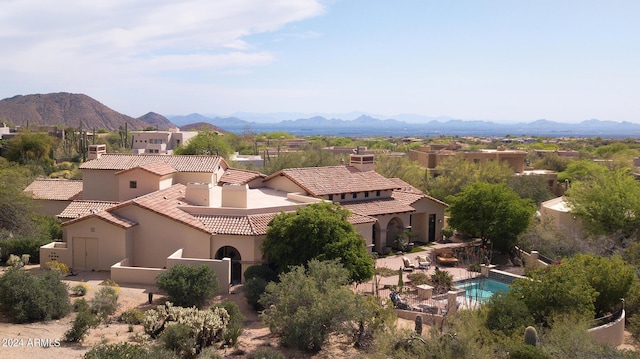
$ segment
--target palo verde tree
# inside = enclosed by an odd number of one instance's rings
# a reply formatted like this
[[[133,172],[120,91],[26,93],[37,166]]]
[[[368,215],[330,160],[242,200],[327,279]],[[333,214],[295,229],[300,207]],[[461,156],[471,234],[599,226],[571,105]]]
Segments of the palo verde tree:
[[[274,266],[281,272],[287,271],[290,266],[305,265],[312,259],[325,260],[338,259],[349,272],[350,281],[361,282],[372,278],[374,270],[373,265],[373,260],[367,251],[364,240],[357,232],[348,219],[350,212],[337,204],[326,202],[309,205],[292,213],[282,213],[274,218],[269,224],[265,241],[262,246],[263,253]]]
[[[523,233],[527,228],[536,208],[531,199],[522,199],[512,190],[504,184],[493,184],[477,182],[469,185],[456,195],[447,198],[450,214],[449,225],[454,228],[466,234],[476,237],[481,238],[484,244],[490,241],[496,250],[505,253],[512,249],[519,234]]]
[[[175,154],[180,155],[218,155],[224,157],[226,157],[232,153],[231,146],[226,141],[222,135],[220,135],[214,131],[208,130],[200,130],[196,136],[191,139],[186,146],[180,146],[175,150]]]
[[[580,218],[586,230],[595,235],[607,235],[618,234],[623,238],[631,236],[640,227],[640,184],[634,179],[633,175],[626,167],[611,171],[604,171],[593,173],[587,178],[581,181],[574,182],[566,195],[567,200],[573,214]]]

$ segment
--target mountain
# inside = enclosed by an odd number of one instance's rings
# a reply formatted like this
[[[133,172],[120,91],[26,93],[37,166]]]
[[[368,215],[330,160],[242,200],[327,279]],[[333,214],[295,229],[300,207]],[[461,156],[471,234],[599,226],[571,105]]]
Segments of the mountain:
[[[140,120],[150,125],[150,127],[154,127],[160,130],[167,130],[176,126],[172,123],[165,117],[161,115],[154,112],[150,112],[138,118]]]
[[[196,123],[188,124],[181,127],[180,128],[181,131],[196,131],[204,129],[206,130],[213,131],[217,132],[221,134],[228,132],[216,126],[206,122],[198,122]]]
[[[86,129],[104,129],[115,131],[127,124],[130,131],[157,125],[148,123],[141,119],[137,119],[117,112],[84,94],[58,93],[44,94],[20,95],[0,100],[0,121],[6,121],[13,125],[26,126],[40,125],[68,127],[82,127]]]

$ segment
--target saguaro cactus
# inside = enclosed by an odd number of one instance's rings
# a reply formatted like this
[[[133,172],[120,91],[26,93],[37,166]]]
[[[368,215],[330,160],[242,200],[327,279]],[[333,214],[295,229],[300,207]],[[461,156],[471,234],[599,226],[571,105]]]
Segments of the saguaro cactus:
[[[525,330],[524,338],[524,342],[529,345],[536,346],[537,346],[538,342],[538,337],[537,332],[535,328],[531,326],[528,326]]]

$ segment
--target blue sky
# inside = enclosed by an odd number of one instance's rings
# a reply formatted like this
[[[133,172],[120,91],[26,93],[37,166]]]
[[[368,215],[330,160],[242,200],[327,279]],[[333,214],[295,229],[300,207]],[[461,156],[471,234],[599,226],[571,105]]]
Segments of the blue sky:
[[[152,111],[167,115],[198,113],[228,115],[237,112],[270,113],[280,112],[341,114],[357,111],[389,117],[404,113],[501,122],[528,122],[543,118],[564,123],[595,119],[640,123],[640,23],[640,1],[515,1],[470,1],[286,0],[107,0],[79,1],[2,0],[0,15],[0,98],[23,94],[58,92],[85,93],[119,112],[136,117]]]

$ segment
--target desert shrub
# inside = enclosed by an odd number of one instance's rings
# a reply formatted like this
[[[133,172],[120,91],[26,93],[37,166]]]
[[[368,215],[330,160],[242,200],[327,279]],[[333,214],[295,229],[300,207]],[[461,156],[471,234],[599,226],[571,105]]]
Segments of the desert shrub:
[[[243,322],[245,318],[237,304],[230,301],[226,301],[221,303],[214,306],[213,308],[221,308],[226,310],[229,316],[229,321],[223,333],[223,342],[227,345],[236,345],[239,337],[243,331]]]
[[[212,347],[206,347],[208,348],[204,348],[198,355],[197,358],[200,359],[222,359],[223,357],[218,350]]]
[[[286,357],[285,355],[273,349],[269,348],[259,348],[249,355],[249,359],[285,359]]]
[[[110,315],[114,314],[118,307],[118,294],[116,288],[111,286],[106,286],[99,289],[94,298],[91,304],[91,312],[99,316],[104,320]]]
[[[15,322],[20,323],[56,319],[63,317],[70,312],[71,306],[66,284],[62,282],[59,273],[47,271],[41,275],[35,275],[20,269],[10,269],[0,276],[0,309]]]
[[[35,263],[39,263],[39,254],[40,246],[51,242],[51,238],[41,239],[29,237],[25,237],[23,238],[15,238],[2,240],[2,246],[0,246],[0,256],[6,260],[11,253],[15,254],[19,257],[26,254],[30,256],[30,260]]]
[[[83,359],[177,359],[177,357],[174,353],[159,347],[148,348],[140,344],[134,344],[123,342],[124,343],[104,344],[99,344],[94,346],[84,355]]]
[[[194,307],[186,308],[174,306],[169,301],[165,304],[146,312],[144,316],[143,323],[145,333],[154,339],[160,337],[165,329],[173,323],[179,323],[188,326],[190,330],[189,337],[195,340],[194,344],[195,352],[198,353],[204,348],[210,346],[221,339],[222,334],[228,323],[229,319],[228,313],[223,308],[216,308],[209,310],[200,310]]]
[[[399,270],[395,270],[387,267],[376,267],[375,270],[375,274],[378,275],[385,277],[394,276],[398,275]]]
[[[499,292],[492,296],[485,305],[487,309],[486,327],[492,330],[500,331],[508,335],[516,331],[522,330],[533,322],[533,318],[523,300],[507,293]]]
[[[419,272],[415,272],[407,275],[407,277],[411,282],[414,285],[421,285],[429,283],[429,278],[427,274],[425,273]]]
[[[193,358],[196,354],[196,345],[195,338],[191,337],[191,329],[188,325],[174,322],[167,325],[160,337],[160,340],[165,348],[174,352],[179,356],[183,358]]]
[[[56,261],[50,261],[45,263],[48,269],[54,271],[58,272],[63,277],[70,273],[69,267],[64,263]]]
[[[265,294],[261,297],[260,302],[266,309],[261,313],[261,318],[269,327],[272,333],[278,334],[284,345],[308,351],[319,351],[330,333],[347,333],[352,334],[362,316],[360,312],[360,304],[361,298],[349,288],[350,274],[338,261],[325,261],[311,260],[308,264],[308,270],[303,266],[290,267],[290,271],[280,275],[280,283],[271,282],[267,287]]]
[[[267,281],[261,278],[252,278],[245,281],[243,288],[243,292],[246,299],[249,304],[257,311],[264,309],[259,302],[260,298],[264,293],[268,283]]]
[[[522,343],[513,347],[509,351],[509,359],[551,359],[552,357],[545,352],[543,348]]]
[[[80,283],[71,288],[71,292],[76,296],[85,296],[88,290],[88,284],[86,283]]]
[[[133,308],[128,310],[121,314],[119,320],[124,323],[129,324],[136,325],[141,324],[144,318],[144,313],[140,310],[136,308]]]
[[[265,265],[255,265],[247,268],[244,273],[244,277],[245,281],[254,278],[261,278],[268,282],[277,281],[277,274],[274,270],[269,267]]]
[[[6,265],[15,268],[20,268],[24,266],[24,264],[20,257],[16,255],[12,254],[10,254],[9,257],[6,262]]]
[[[205,265],[199,267],[184,265],[176,265],[166,272],[160,274],[157,279],[157,283],[159,288],[167,292],[170,301],[176,305],[185,307],[196,306],[200,307],[207,303],[214,295],[217,291],[219,287],[216,274],[212,269]]]
[[[627,318],[628,325],[627,323],[626,328],[629,332],[630,332],[633,338],[638,342],[640,342],[640,314],[635,314],[630,317]]]
[[[90,311],[88,306],[84,300],[84,305],[80,304],[77,306],[79,309],[70,329],[64,333],[64,341],[71,342],[77,342],[81,341],[85,338],[88,333],[90,328],[94,328],[100,323],[100,319]]]
[[[107,279],[100,283],[100,285],[105,286],[113,287],[115,289],[116,293],[118,293],[120,292],[120,288],[119,284],[111,279]]]
[[[83,310],[88,310],[90,309],[89,304],[84,298],[79,298],[81,299],[76,299],[73,303],[72,307],[74,312],[79,312]]]

